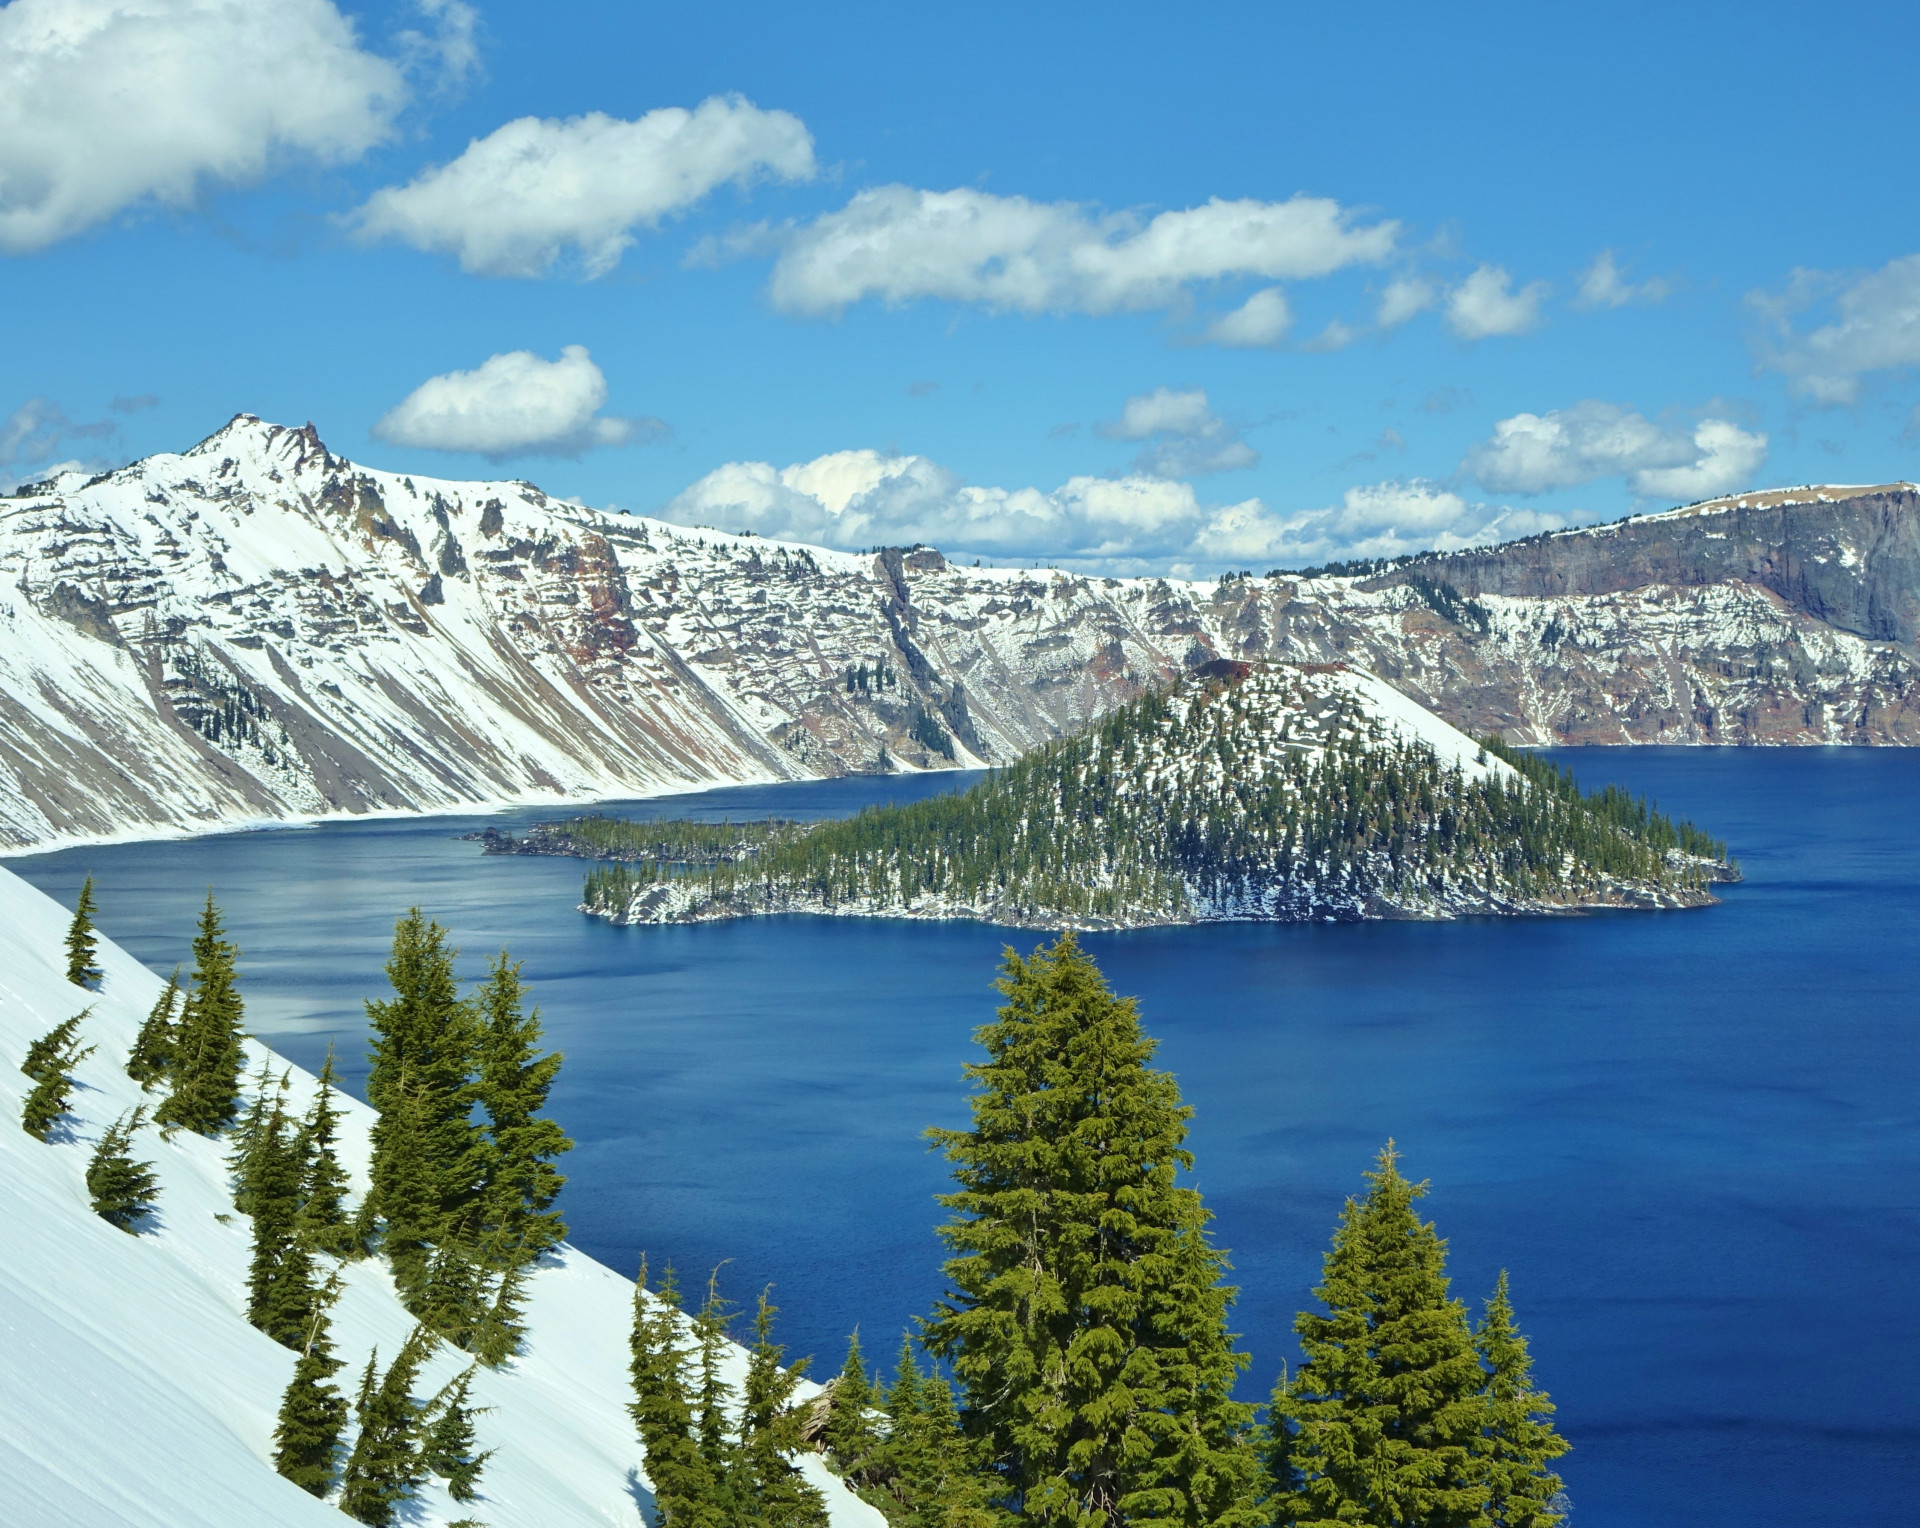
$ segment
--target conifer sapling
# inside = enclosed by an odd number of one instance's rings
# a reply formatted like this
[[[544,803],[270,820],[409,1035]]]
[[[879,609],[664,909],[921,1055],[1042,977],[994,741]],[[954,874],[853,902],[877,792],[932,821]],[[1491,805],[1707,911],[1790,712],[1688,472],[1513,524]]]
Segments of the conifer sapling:
[[[180,1003],[179,967],[176,967],[137,1035],[126,1065],[127,1075],[147,1090],[167,1075],[172,1063],[176,1046],[175,1015]]]
[[[294,1374],[283,1396],[274,1433],[276,1471],[311,1494],[324,1498],[331,1488],[349,1405],[330,1380],[343,1365],[332,1349],[328,1311],[339,1294],[340,1282],[337,1274],[315,1295]]]
[[[102,979],[102,972],[96,963],[97,937],[92,919],[98,909],[93,896],[93,878],[89,875],[83,882],[65,941],[67,956],[67,979],[71,984],[91,988]]]
[[[92,1210],[117,1228],[132,1234],[136,1222],[153,1209],[157,1196],[158,1180],[151,1162],[136,1161],[130,1151],[131,1141],[144,1122],[145,1106],[138,1106],[122,1115],[104,1132],[88,1165],[86,1179]]]

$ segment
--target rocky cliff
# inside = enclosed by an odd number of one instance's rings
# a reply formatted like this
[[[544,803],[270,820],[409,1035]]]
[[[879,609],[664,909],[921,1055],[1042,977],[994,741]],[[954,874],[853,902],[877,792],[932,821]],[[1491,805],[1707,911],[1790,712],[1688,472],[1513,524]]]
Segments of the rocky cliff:
[[[1005,762],[1185,670],[1222,657],[1353,664],[1374,671],[1466,731],[1499,730],[1515,742],[1912,742],[1920,739],[1914,665],[1920,500],[1911,486],[1758,495],[1353,577],[1238,577],[1200,583],[955,567],[930,548],[861,557],[592,511],[519,482],[453,483],[372,470],[333,454],[315,433],[242,416],[188,453],[153,457],[97,479],[71,473],[0,500],[0,844],[16,847],[346,812],[427,810],[652,793],[722,783]]]

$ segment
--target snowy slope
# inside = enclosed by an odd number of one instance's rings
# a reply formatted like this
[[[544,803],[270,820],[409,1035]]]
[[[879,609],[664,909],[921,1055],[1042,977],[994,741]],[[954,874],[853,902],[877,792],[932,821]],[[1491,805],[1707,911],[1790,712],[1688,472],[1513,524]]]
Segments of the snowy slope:
[[[19,1105],[29,1085],[17,1068],[29,1042],[84,1006],[89,997],[63,980],[66,910],[0,869],[0,1335],[0,1522],[12,1528],[251,1528],[255,1525],[343,1525],[350,1520],[281,1479],[270,1466],[272,1424],[294,1357],[245,1321],[248,1222],[232,1213],[219,1144],[185,1134],[166,1144],[149,1128],[138,1139],[139,1154],[158,1163],[162,1185],[155,1225],[139,1237],[122,1234],[88,1211],[84,1165],[101,1130],[142,1096],[121,1069],[128,1046],[162,984],[127,954],[103,942],[104,983],[82,1032],[99,1050],[81,1066],[73,1112],[46,1145],[17,1128]],[[624,1408],[631,1281],[569,1249],[532,1279],[527,1352],[500,1371],[479,1371],[475,1402],[497,1409],[479,1419],[482,1445],[499,1447],[481,1482],[483,1501],[459,1507],[432,1480],[411,1523],[436,1524],[472,1516],[497,1528],[639,1524],[649,1503],[642,1454]],[[336,1344],[352,1378],[374,1344],[390,1360],[411,1325],[382,1267],[366,1261],[348,1266],[346,1291],[334,1313]],[[806,1467],[829,1496],[836,1528],[883,1528],[879,1514],[852,1497],[811,1457]],[[344,1097],[342,1160],[362,1174],[370,1110]],[[461,1366],[444,1351],[422,1384],[447,1379]],[[292,1067],[301,1108],[311,1095],[311,1078]],[[288,1066],[254,1044],[250,1062]]]
[[[1234,577],[1204,582],[956,567],[927,547],[858,556],[587,509],[520,482],[450,482],[370,469],[331,452],[316,433],[241,416],[188,452],[155,456],[93,479],[71,472],[0,499],[0,851],[352,813],[469,810],[494,804],[574,801],[856,772],[1002,763],[1212,659],[1352,664],[1467,730],[1527,742],[1920,742],[1920,495],[1906,485],[1764,494],[1419,564],[1479,600],[1482,621],[1463,626],[1406,584],[1409,569],[1376,577]],[[848,689],[848,672],[885,670],[885,684]],[[1881,631],[1878,612],[1910,609],[1913,619]]]

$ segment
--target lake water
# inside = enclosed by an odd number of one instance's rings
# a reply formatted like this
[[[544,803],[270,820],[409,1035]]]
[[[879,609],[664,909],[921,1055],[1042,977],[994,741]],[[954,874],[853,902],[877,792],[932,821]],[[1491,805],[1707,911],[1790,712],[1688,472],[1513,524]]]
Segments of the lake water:
[[[1561,1466],[1582,1528],[1805,1528],[1914,1521],[1920,1469],[1920,1053],[1915,1024],[1920,918],[1920,751],[1642,749],[1561,754],[1589,787],[1617,781],[1727,838],[1749,877],[1711,910],[1433,925],[1231,926],[1096,936],[1084,941],[1120,992],[1134,994],[1193,1108],[1197,1177],[1234,1259],[1251,1392],[1264,1395],[1283,1359],[1340,1206],[1386,1137],[1396,1138],[1451,1249],[1456,1291],[1476,1306],[1503,1267],[1573,1452]],[[552,1108],[577,1141],[564,1203],[578,1245],[623,1270],[645,1249],[695,1275],[726,1258],[725,1287],[743,1302],[772,1280],[787,1340],[833,1370],[856,1323],[870,1354],[890,1357],[904,1323],[938,1292],[935,1194],[945,1179],[919,1132],[967,1119],[959,1071],[995,1001],[988,986],[1003,943],[1031,948],[1038,936],[977,925],[788,918],[691,928],[618,929],[576,913],[577,861],[483,856],[458,833],[535,818],[524,812],[484,818],[383,821],[64,852],[6,864],[69,904],[83,873],[98,876],[103,929],[159,971],[185,957],[195,908],[211,884],[239,942],[250,1026],[307,1067],[335,1043],[353,1083],[363,1075],[361,999],[378,994],[393,917],[416,902],[452,929],[468,974],[502,944],[522,959],[566,1066]],[[656,815],[833,814],[955,783],[921,778],[735,790],[621,808]]]

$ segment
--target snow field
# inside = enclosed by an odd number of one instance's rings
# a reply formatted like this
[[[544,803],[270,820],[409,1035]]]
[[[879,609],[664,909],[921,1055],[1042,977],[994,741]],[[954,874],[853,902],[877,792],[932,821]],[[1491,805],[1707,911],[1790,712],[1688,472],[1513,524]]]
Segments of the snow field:
[[[0,1524],[13,1528],[266,1528],[270,1525],[343,1525],[351,1520],[276,1475],[271,1464],[273,1423],[295,1356],[248,1324],[245,1315],[250,1226],[231,1206],[223,1144],[183,1132],[167,1143],[149,1125],[135,1138],[135,1155],[155,1162],[161,1183],[157,1211],[133,1237],[91,1214],[83,1175],[101,1131],[146,1096],[123,1072],[124,1057],[163,983],[123,951],[101,940],[102,990],[86,994],[64,981],[67,910],[0,868],[0,1245]],[[499,1528],[637,1527],[651,1512],[642,1452],[628,1416],[627,1347],[632,1281],[565,1246],[530,1280],[525,1352],[497,1371],[479,1370],[473,1389],[481,1447],[494,1447],[475,1503],[455,1504],[435,1477],[400,1520],[413,1528],[474,1518]],[[346,1365],[334,1381],[349,1396],[374,1345],[385,1368],[412,1326],[381,1263],[370,1260],[346,1265],[344,1294],[332,1313],[335,1349]],[[98,1049],[78,1067],[71,1109],[45,1145],[18,1129],[19,1107],[31,1084],[17,1069],[30,1041],[91,1004],[80,1034]],[[850,1495],[815,1455],[804,1458],[806,1473],[826,1493],[835,1528],[885,1528],[880,1513]],[[342,1162],[364,1189],[371,1110],[340,1094]],[[305,1110],[314,1079],[250,1040],[249,1071],[291,1072],[293,1107]],[[444,1348],[422,1376],[423,1396],[465,1368],[466,1356]],[[745,1369],[744,1351],[731,1351],[729,1377],[737,1384]]]

